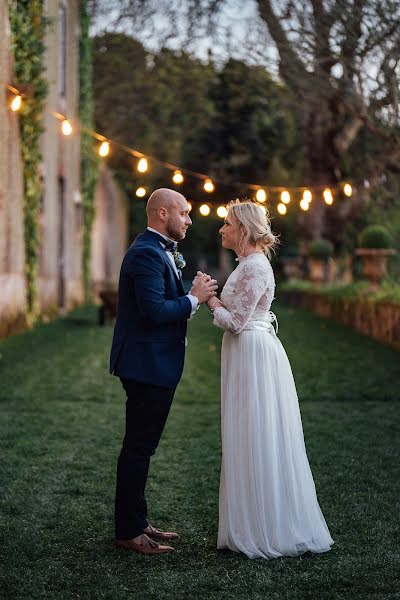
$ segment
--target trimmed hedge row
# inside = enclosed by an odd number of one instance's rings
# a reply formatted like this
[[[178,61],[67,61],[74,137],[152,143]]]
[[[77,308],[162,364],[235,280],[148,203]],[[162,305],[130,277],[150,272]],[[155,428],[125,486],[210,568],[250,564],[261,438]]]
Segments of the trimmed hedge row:
[[[345,298],[330,296],[316,292],[310,292],[302,290],[281,290],[279,296],[282,301],[290,305],[312,311],[320,316],[331,319],[353,328],[381,342],[400,349],[400,304],[388,302],[378,302],[365,299]]]

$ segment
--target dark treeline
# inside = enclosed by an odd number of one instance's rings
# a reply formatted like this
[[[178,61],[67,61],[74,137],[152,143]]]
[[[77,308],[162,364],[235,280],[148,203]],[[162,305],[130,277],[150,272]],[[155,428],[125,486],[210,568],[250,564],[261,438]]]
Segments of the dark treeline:
[[[302,104],[285,85],[274,81],[266,69],[259,66],[250,66],[241,60],[231,59],[221,66],[215,66],[211,56],[205,62],[187,53],[164,48],[155,54],[147,51],[139,41],[123,33],[105,33],[94,38],[94,71],[95,117],[97,130],[109,137],[161,160],[207,174],[225,182],[211,196],[202,190],[202,181],[187,177],[183,185],[175,186],[191,200],[222,204],[233,198],[249,195],[248,188],[235,184],[239,181],[269,185],[302,185],[304,174],[305,132],[301,117],[295,108]],[[352,251],[357,241],[357,231],[369,222],[385,223],[397,240],[400,229],[398,202],[398,177],[388,172],[382,185],[375,189],[372,203],[362,204],[356,199],[348,203],[340,202],[326,212],[324,235],[333,241],[339,253]],[[135,170],[136,159],[114,147],[108,161],[127,193],[130,205],[130,240],[145,226],[144,201],[138,200],[134,193],[138,185],[146,185],[150,190],[160,186],[175,187],[171,180],[172,173],[152,163],[148,174],[140,175]],[[211,215],[205,219],[193,211],[194,224],[184,248],[196,254],[199,249],[212,260],[217,258],[219,218]],[[349,151],[342,155],[341,171],[361,181],[369,156],[381,153],[380,142],[374,139],[363,129]],[[273,227],[281,235],[283,252],[285,247],[314,236],[308,225],[311,215],[304,215],[296,203],[283,218],[273,212]]]
[[[210,58],[206,63],[186,53],[163,48],[158,54],[151,54],[136,40],[122,33],[107,33],[94,38],[94,69],[95,115],[97,130],[109,137],[161,160],[207,174],[225,182],[212,196],[205,193],[200,180],[187,177],[183,185],[175,186],[191,200],[224,203],[234,197],[248,195],[248,188],[234,184],[238,181],[265,184],[295,184],[301,172],[301,143],[298,126],[287,89],[282,85],[276,83],[264,68],[231,59],[219,69]],[[152,188],[159,186],[173,187],[171,177],[172,173],[153,164],[148,174],[142,175],[134,172],[135,158],[114,149],[108,162],[118,175],[132,202],[131,238],[143,225],[143,202],[136,199],[133,192],[140,183]],[[221,221],[210,216],[207,220],[208,227],[194,226],[190,237],[193,243],[201,241],[206,252],[215,250],[216,232]]]

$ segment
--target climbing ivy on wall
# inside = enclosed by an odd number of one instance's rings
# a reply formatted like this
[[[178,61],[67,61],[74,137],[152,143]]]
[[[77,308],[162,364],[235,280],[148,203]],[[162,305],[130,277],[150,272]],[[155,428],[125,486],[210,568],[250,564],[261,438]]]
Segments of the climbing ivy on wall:
[[[45,76],[44,54],[45,50],[44,39],[48,22],[43,13],[44,0],[15,0],[9,4],[9,13],[13,55],[14,53],[14,84],[19,89],[26,90],[26,94],[19,118],[23,169],[24,191],[23,205],[24,209],[25,268],[27,287],[27,322],[32,325],[39,313],[39,304],[37,283],[39,255],[39,218],[41,191],[41,184],[39,170],[41,160],[40,145],[40,137],[43,131],[43,114],[48,88]]]
[[[90,299],[90,258],[92,225],[95,211],[94,204],[95,189],[98,176],[98,161],[92,137],[86,130],[94,130],[93,115],[92,59],[92,46],[89,31],[90,20],[88,12],[88,0],[81,0],[81,7],[80,69],[80,110],[81,132],[80,144],[81,152],[81,189],[83,213],[82,263],[83,273],[83,280],[86,300]]]

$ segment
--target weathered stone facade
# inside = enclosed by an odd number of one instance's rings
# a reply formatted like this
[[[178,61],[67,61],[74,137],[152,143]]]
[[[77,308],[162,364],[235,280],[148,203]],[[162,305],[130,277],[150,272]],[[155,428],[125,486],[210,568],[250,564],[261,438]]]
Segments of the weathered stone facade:
[[[50,0],[46,3],[50,24],[47,35],[46,71],[49,87],[45,116],[45,131],[42,137],[41,148],[43,159],[42,175],[44,187],[41,216],[41,245],[40,278],[39,284],[41,309],[45,311],[59,308],[67,309],[81,301],[83,297],[81,257],[81,239],[82,223],[80,193],[80,149],[78,121],[79,99],[79,0],[62,1]],[[54,112],[64,115],[72,123],[73,133],[69,136],[62,135],[59,120],[54,116]]]
[[[40,309],[42,313],[56,314],[80,303],[83,299],[82,264],[82,207],[80,191],[79,87],[79,43],[80,29],[79,0],[47,0],[46,9],[50,22],[46,38],[46,73],[49,89],[44,118],[45,130],[41,140],[43,193],[41,202],[40,223],[41,244],[40,251],[39,282]],[[13,80],[7,0],[0,0],[0,141],[0,263],[0,337],[22,328],[25,323],[26,290],[24,268],[23,183],[18,116],[9,109],[9,94],[5,85]],[[96,194],[96,215],[94,223],[91,264],[95,289],[104,286],[107,280],[115,284],[126,245],[126,204],[110,173],[104,168],[101,172]],[[60,121],[56,114],[65,116],[72,123],[73,133],[69,136],[62,135]]]
[[[19,136],[18,116],[9,109],[10,99],[6,83],[12,80],[12,58],[10,52],[10,30],[8,16],[7,2],[0,0],[0,138],[1,142],[0,147],[0,336],[5,335],[24,326],[25,300],[24,252],[23,213],[22,201],[23,197],[23,185],[21,155]]]
[[[110,288],[117,289],[118,281],[121,262],[127,247],[127,205],[126,198],[116,183],[107,167],[103,165],[101,169],[95,197],[95,216],[92,233],[91,256],[91,276],[93,292],[97,298],[99,290]]]

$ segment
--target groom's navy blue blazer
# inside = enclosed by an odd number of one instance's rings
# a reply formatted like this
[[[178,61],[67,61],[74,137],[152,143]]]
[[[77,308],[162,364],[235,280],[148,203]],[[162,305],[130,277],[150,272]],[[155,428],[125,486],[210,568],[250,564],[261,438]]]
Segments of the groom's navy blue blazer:
[[[177,276],[165,250],[160,243],[162,237],[147,230],[140,234],[129,248],[122,262],[119,281],[117,313],[110,359],[110,372],[119,377],[173,389],[178,384],[183,370],[187,321],[192,313],[192,305],[190,300],[185,294],[181,278]]]

